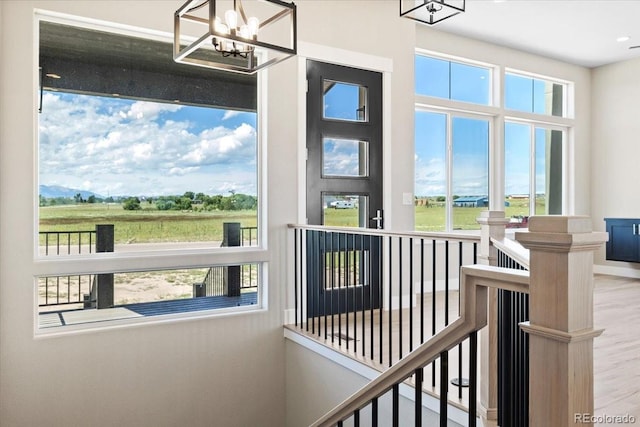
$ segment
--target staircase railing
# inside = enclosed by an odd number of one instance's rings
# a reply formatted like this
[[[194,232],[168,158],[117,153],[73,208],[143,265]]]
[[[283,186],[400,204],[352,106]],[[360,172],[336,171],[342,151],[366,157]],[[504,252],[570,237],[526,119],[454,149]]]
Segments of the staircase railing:
[[[528,427],[529,397],[529,336],[518,326],[522,323],[529,321],[529,294],[502,289],[498,289],[497,294],[497,312],[489,315],[496,315],[497,341],[497,420],[499,426],[509,426]],[[519,270],[529,270],[529,250],[511,239],[506,238],[501,240],[492,238],[492,244],[497,250],[497,266],[507,268]]]
[[[481,265],[462,267],[460,284],[461,288],[461,306],[460,317],[360,390],[314,423],[314,427],[338,425],[351,417],[359,417],[359,412],[368,405],[372,405],[372,419],[377,419],[377,399],[391,390],[394,395],[394,402],[391,415],[393,425],[398,425],[399,411],[396,401],[398,385],[413,375],[420,378],[419,370],[433,361],[446,351],[454,347],[468,337],[475,341],[475,333],[487,324],[487,288],[491,287],[527,293],[529,281],[528,272]],[[470,375],[472,401],[476,401],[476,382],[475,375]],[[469,426],[476,426],[476,412],[470,408],[469,415]],[[440,412],[440,426],[446,426],[448,421],[445,413]],[[416,397],[414,405],[419,405],[415,413],[421,413],[420,399]],[[421,387],[416,386],[416,393],[422,393]],[[472,371],[475,371],[475,362],[471,360]],[[421,425],[417,418],[414,425]]]
[[[593,329],[593,253],[606,239],[606,233],[592,232],[590,219],[586,217],[545,216],[531,218],[528,232],[517,232],[515,236],[517,241],[530,251],[530,271],[486,265],[465,266],[460,269],[460,317],[406,355],[370,383],[315,422],[313,426],[342,426],[345,420],[352,420],[355,426],[367,417],[371,419],[371,425],[378,425],[380,406],[391,406],[389,421],[382,425],[400,425],[399,384],[408,382],[415,384],[414,414],[415,426],[421,425],[423,367],[435,360],[468,336],[472,342],[471,353],[475,353],[476,332],[486,324],[491,300],[490,291],[501,289],[530,295],[529,321],[519,325],[530,338],[529,369],[519,368],[516,375],[528,375],[530,380],[529,410],[518,414],[515,421],[506,421],[508,425],[520,426],[527,421],[531,427],[575,425],[575,414],[593,414],[593,339],[602,332]],[[476,420],[477,384],[476,377],[477,361],[473,355],[470,359],[469,382],[469,425],[474,427]],[[497,262],[497,247],[481,249],[479,257],[491,264]],[[445,390],[440,397],[440,426],[447,425],[446,396]],[[481,377],[483,384],[488,379],[482,362]],[[443,373],[439,381],[445,382],[449,379]],[[445,357],[439,365],[446,367],[447,362]],[[411,425],[407,421],[404,414],[402,425]],[[397,258],[394,265],[404,265]],[[380,398],[390,392],[390,399]],[[484,225],[494,226],[489,220]]]
[[[459,312],[459,269],[464,264],[474,264],[477,260],[478,235],[457,233],[395,233],[375,230],[292,225],[294,254],[293,324],[307,333],[328,342],[381,369],[391,366],[455,319]],[[462,353],[467,351],[466,344],[453,351],[452,358],[459,360],[457,378],[465,377],[462,366]],[[431,386],[437,387],[435,364],[431,370]],[[457,387],[458,401],[463,398],[462,387]]]

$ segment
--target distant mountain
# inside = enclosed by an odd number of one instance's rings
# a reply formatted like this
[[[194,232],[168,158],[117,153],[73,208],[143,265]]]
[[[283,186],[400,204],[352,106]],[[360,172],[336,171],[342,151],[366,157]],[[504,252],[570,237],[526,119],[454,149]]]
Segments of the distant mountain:
[[[76,194],[80,193],[83,199],[87,199],[89,197],[93,195],[97,198],[104,198],[104,196],[89,191],[83,190],[75,189],[59,186],[39,185],[39,195],[48,198],[64,197],[73,198]]]

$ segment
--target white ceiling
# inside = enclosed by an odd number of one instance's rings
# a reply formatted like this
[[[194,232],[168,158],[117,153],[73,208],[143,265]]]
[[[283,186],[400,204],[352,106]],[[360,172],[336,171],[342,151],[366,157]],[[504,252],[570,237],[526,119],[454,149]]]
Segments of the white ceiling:
[[[436,29],[490,42],[588,67],[593,67],[634,58],[640,57],[640,48],[628,49],[632,46],[640,46],[640,0],[467,0],[465,13],[459,14],[434,25]],[[615,41],[622,36],[629,36],[630,40],[623,42]]]

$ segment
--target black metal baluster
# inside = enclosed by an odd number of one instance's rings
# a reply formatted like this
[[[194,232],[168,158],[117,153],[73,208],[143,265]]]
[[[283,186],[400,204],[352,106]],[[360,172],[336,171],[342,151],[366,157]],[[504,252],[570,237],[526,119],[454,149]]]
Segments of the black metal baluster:
[[[477,332],[470,333],[469,340],[469,402],[468,404],[469,413],[468,427],[476,427],[477,399]]]
[[[372,399],[371,403],[372,409],[372,422],[371,426],[374,427],[378,427],[378,399],[377,397]]]
[[[348,238],[349,236],[345,233],[344,259],[345,268],[344,272],[345,288],[345,309],[344,311],[345,315],[346,331],[345,335],[346,345],[346,349],[349,350],[349,314],[350,310],[349,305],[349,294],[350,272],[351,263],[350,262],[350,255]]]
[[[414,400],[415,402],[414,407],[415,411],[414,422],[415,427],[422,427],[422,398],[423,376],[423,368],[419,368],[415,370],[415,395]]]
[[[359,427],[360,425],[360,412],[359,410],[355,410],[354,413],[354,427]]]
[[[431,336],[434,336],[436,332],[436,271],[436,242],[435,238],[432,242],[432,331]],[[432,364],[432,387],[436,387],[436,363],[435,360]]]
[[[402,295],[403,291],[402,287],[403,283],[403,247],[402,245],[403,241],[402,237],[398,237],[398,244],[399,260],[398,264],[399,298],[399,326],[398,337],[399,355],[398,360],[402,359],[403,355],[403,300]]]
[[[424,343],[424,239],[421,239],[420,254],[420,344]]]
[[[369,256],[367,264],[367,279],[369,286],[369,299],[370,321],[370,359],[373,360],[375,359],[374,352],[374,322],[373,285],[372,280],[373,268],[371,256],[373,252],[372,243],[372,237],[370,234],[368,237],[369,247]]]
[[[329,241],[331,246],[328,248],[330,255],[330,285],[331,289],[330,298],[331,330],[331,342],[333,343],[335,339],[335,329],[334,302],[333,298],[335,291],[335,263],[334,238],[332,233]]]
[[[462,371],[463,367],[462,366],[463,350],[462,341],[458,346],[458,398],[462,400],[462,390],[464,382]],[[459,260],[459,273],[463,264],[463,244],[461,240],[459,243],[459,254],[458,252]],[[460,317],[461,307],[460,296],[461,292],[460,285],[459,281],[458,294],[458,314]]]
[[[337,234],[338,239],[337,243],[338,249],[338,266],[339,270],[338,281],[338,290],[337,294],[338,304],[338,343],[340,347],[342,344],[342,331],[341,300],[342,276],[342,271],[344,264],[342,257],[342,251],[341,240],[342,233]]]
[[[445,351],[440,354],[440,415],[440,427],[447,427],[448,417],[448,353],[449,352]]]
[[[294,323],[297,328],[298,324],[298,284],[297,280],[299,272],[298,236],[298,230],[294,228],[294,290]],[[299,282],[302,283],[302,281]]]
[[[383,296],[383,288],[382,284],[383,270],[383,258],[382,249],[384,245],[384,237],[379,237],[378,252],[379,261],[378,264],[378,276],[377,278],[380,282],[378,286],[378,297],[380,302],[379,315],[379,325],[378,329],[379,333],[379,363],[382,364],[383,362]]]
[[[399,384],[395,383],[392,388],[392,402],[393,400],[392,407],[393,405],[392,414],[392,427],[399,427]]]
[[[392,332],[392,295],[392,291],[391,293],[393,279],[392,270],[392,252],[393,254],[392,245],[392,239],[389,235],[389,252],[388,256],[389,280],[389,306],[388,315],[389,333],[388,344],[389,348],[388,355],[389,355],[388,366],[391,367],[392,365],[392,349],[393,345]]]
[[[365,315],[366,307],[365,298],[366,300],[365,291],[367,281],[367,277],[365,269],[367,268],[366,258],[365,251],[365,236],[361,234],[360,239],[361,248],[360,255],[360,264],[359,269],[361,285],[361,300],[362,304],[361,309],[361,327],[362,345],[361,347],[362,357],[366,357],[366,349],[365,326]]]
[[[413,288],[413,238],[410,238],[409,241],[409,352],[413,351],[413,299],[414,295]]]
[[[445,239],[445,260],[444,264],[445,268],[445,299],[444,326],[447,326],[449,323],[449,241]]]
[[[331,252],[326,251],[328,247],[327,240],[328,233],[323,233],[324,238],[323,239],[323,249],[324,249],[322,257],[323,262],[322,269],[323,273],[322,278],[321,288],[322,298],[323,312],[324,328],[324,339],[327,339],[328,322],[327,301],[327,289],[328,283],[331,279],[327,272],[327,257],[332,256]],[[329,267],[329,273],[332,273]],[[331,308],[329,308],[329,312],[331,312]]]

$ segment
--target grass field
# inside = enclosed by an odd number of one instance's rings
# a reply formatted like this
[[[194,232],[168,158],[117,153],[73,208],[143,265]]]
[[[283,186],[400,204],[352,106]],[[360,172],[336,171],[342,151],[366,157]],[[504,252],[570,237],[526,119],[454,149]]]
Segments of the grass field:
[[[240,222],[243,227],[255,227],[257,223],[257,211],[158,211],[154,205],[145,205],[142,210],[124,210],[120,204],[79,204],[47,207],[40,207],[40,231],[83,231],[94,230],[96,224],[114,224],[115,244],[130,243],[180,242],[222,241],[223,222]]]
[[[234,211],[158,211],[153,204],[143,205],[143,210],[124,210],[120,204],[78,204],[60,206],[40,207],[40,231],[85,231],[94,230],[96,224],[114,224],[115,244],[135,243],[222,241],[223,222],[240,222],[243,227],[255,227],[257,223],[257,212],[252,210]],[[420,231],[445,231],[445,204],[433,204],[429,206],[415,206],[415,230]],[[476,219],[485,208],[453,207],[454,228],[464,230],[479,229]],[[325,212],[325,224],[333,226],[358,226],[358,209],[339,209],[327,208]],[[506,217],[526,215],[528,208],[528,200],[511,201],[505,209]],[[537,211],[543,214],[545,206],[541,203],[537,203]]]
[[[428,206],[415,206],[415,231],[433,232],[445,230],[445,207],[444,203],[432,204]],[[468,207],[453,207],[453,217],[454,229],[465,230],[480,229],[475,219],[480,216],[480,212],[487,209],[486,207],[482,208]],[[336,226],[343,226],[358,227],[358,209],[338,209],[328,208],[324,210],[325,225]],[[529,202],[527,198],[522,200],[511,200],[505,208],[505,214],[507,218],[519,216],[529,216]],[[545,210],[543,199],[536,202],[536,212],[543,215]]]

